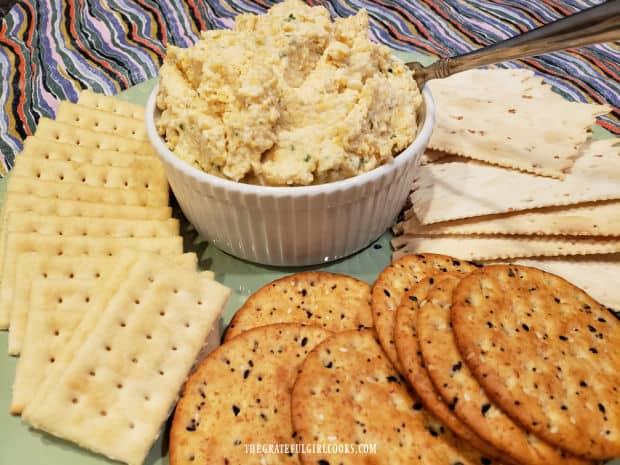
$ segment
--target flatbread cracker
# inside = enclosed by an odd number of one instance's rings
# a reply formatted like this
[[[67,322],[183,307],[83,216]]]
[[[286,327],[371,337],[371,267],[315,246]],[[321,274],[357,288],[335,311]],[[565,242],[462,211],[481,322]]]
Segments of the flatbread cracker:
[[[89,130],[66,123],[61,122],[42,117],[38,123],[35,135],[40,138],[64,143],[74,145],[106,150],[112,150],[122,152],[128,152],[137,155],[145,155],[156,156],[151,145],[148,141],[123,137],[108,133]]]
[[[34,252],[48,255],[67,256],[113,256],[118,254],[122,249],[126,248],[150,251],[159,253],[163,255],[181,255],[183,250],[183,241],[181,236],[158,238],[122,238],[42,235],[34,233],[9,233],[7,237],[5,261],[0,289],[0,329],[6,329],[10,322],[10,310],[14,296],[15,282],[15,269],[18,256],[23,253]]]
[[[364,454],[347,454],[337,450],[303,454],[300,461],[305,465],[377,463],[438,465],[460,463],[464,465],[489,464],[493,462],[465,443],[459,440],[423,407],[416,395],[408,390],[404,382],[387,359],[372,330],[338,332],[316,347],[305,360],[294,386],[291,403],[293,424],[297,442],[327,444],[335,442],[346,444],[376,444],[376,451]]]
[[[117,258],[108,256],[98,257],[47,256],[36,253],[24,253],[17,256],[17,261],[15,273],[15,287],[13,299],[9,308],[10,322],[10,329],[8,341],[8,353],[12,355],[18,355],[22,349],[30,308],[31,287],[33,280],[69,280],[92,281],[103,280],[114,267]],[[187,253],[182,255],[170,257],[175,263],[186,268],[195,270],[197,266],[197,256],[193,253]]]
[[[596,117],[612,111],[610,106],[570,102],[559,95],[546,91],[532,93],[524,88],[519,89],[520,80],[516,79],[516,92],[498,76],[502,71],[479,71],[475,72],[476,79],[467,79],[467,91],[463,91],[463,76],[458,76],[428,82],[437,106],[435,127],[429,143],[429,148],[463,156],[502,166],[560,179],[564,179],[566,172],[570,170],[581,146],[588,138]]]
[[[340,331],[372,326],[372,317],[370,307],[370,287],[367,283],[345,275],[313,271],[293,274],[267,284],[250,296],[236,313],[227,330],[225,341],[251,328],[276,323],[296,323],[317,325],[331,331]]]
[[[161,164],[155,163],[151,156],[136,155],[131,153],[98,149],[94,150],[90,147],[79,146],[42,139],[36,136],[31,136],[26,138],[23,149],[18,157],[32,157],[43,158],[51,160],[93,164],[97,165],[118,166],[130,166],[133,161],[140,160],[152,162],[153,169],[164,169]]]
[[[420,397],[426,408],[459,437],[490,457],[501,458],[504,454],[483,440],[475,433],[452,412],[453,405],[448,405],[439,394],[433,385],[427,373],[421,354],[416,322],[420,304],[424,302],[428,291],[435,284],[435,277],[431,276],[415,284],[403,297],[396,311],[396,319],[394,331],[394,338],[400,364],[405,377]],[[436,276],[439,280],[444,276],[453,275],[451,272]]]
[[[144,120],[145,116],[145,110],[143,106],[131,103],[127,101],[113,96],[109,96],[95,92],[89,89],[85,89],[79,93],[78,103],[85,106],[132,118]]]
[[[569,205],[587,202],[620,199],[620,145],[616,139],[607,139],[592,142],[586,145],[570,172],[563,181],[540,177],[474,162],[455,162],[420,166],[417,171],[411,196],[411,200],[416,215],[422,224],[427,224],[451,220],[552,206]]]
[[[537,256],[554,256],[600,254],[620,252],[620,237],[572,236],[540,236],[480,235],[476,236],[462,235],[437,236],[431,235],[403,235],[393,239],[392,244],[396,250],[393,254],[394,259],[410,254],[425,252],[458,256],[466,260],[474,260],[478,261],[487,260],[521,258]]]
[[[39,179],[16,175],[12,172],[7,187],[7,196],[11,193],[33,195],[39,197],[63,200],[73,200],[106,204],[115,205],[128,205],[150,207],[168,207],[168,192],[141,189],[116,188],[84,185],[83,183],[59,183],[55,181],[43,181]]]
[[[561,278],[534,268],[512,265],[491,265],[472,273],[463,279],[454,291],[451,320],[459,350],[473,374],[492,400],[504,411],[524,427],[549,443],[575,454],[595,460],[602,460],[620,456],[620,400],[617,392],[620,385],[620,355],[617,350],[620,339],[620,321],[587,294]]]
[[[557,275],[581,288],[602,304],[620,312],[620,290],[617,285],[617,278],[620,274],[620,254],[611,254],[609,255],[574,257],[537,257],[530,259],[519,259],[514,263],[538,268]]]
[[[205,463],[282,464],[299,464],[298,454],[248,454],[245,448],[248,444],[289,444],[294,438],[290,412],[291,392],[298,370],[306,356],[317,344],[329,337],[331,333],[317,326],[296,324],[274,324],[251,329],[226,342],[206,358],[188,380],[183,395],[176,409],[170,435],[170,465],[191,465],[197,463]]]
[[[416,313],[417,320],[416,324],[423,360],[434,385],[455,414],[478,434],[502,451],[507,458],[514,462],[535,465],[590,464],[588,460],[578,459],[550,446],[526,431],[513,421],[488,398],[467,367],[458,349],[450,324],[450,312],[452,301],[452,293],[462,278],[454,275],[440,276],[428,292],[424,301]]]
[[[95,325],[85,330],[88,317],[99,312],[91,310],[81,322],[64,351],[70,350],[74,339],[84,341],[71,356],[61,355],[58,364],[23,412],[23,418],[33,426],[130,465],[138,465],[143,462],[176,400],[180,389],[213,326],[219,318],[231,291],[214,281],[172,265],[166,260],[150,254],[139,254],[117,288],[105,285],[94,298],[103,304]],[[123,274],[123,270],[116,268],[117,274]]]
[[[470,218],[426,225],[421,224],[415,216],[404,221],[395,228],[399,233],[433,235],[443,235],[458,234],[462,235],[475,234],[547,235],[620,236],[620,201],[608,201],[564,207],[550,207],[521,212]]]
[[[112,134],[122,137],[144,141],[148,139],[146,131],[146,126],[142,120],[108,112],[79,104],[72,103],[68,101],[62,101],[59,106],[56,112],[56,121],[70,124],[78,127],[100,132]]]
[[[539,98],[564,98],[552,91],[551,86],[546,85],[542,77],[536,75],[531,69],[517,68],[505,69],[494,68],[490,69],[474,69],[452,75],[448,86],[458,87],[458,96],[480,99],[490,98],[497,99],[507,95],[520,97],[524,95]],[[494,85],[488,85],[488,80],[494,80]]]
[[[402,372],[394,343],[394,331],[397,308],[406,292],[415,284],[428,277],[437,273],[450,272],[468,272],[473,270],[476,266],[449,256],[425,253],[403,257],[393,262],[380,273],[373,286],[371,296],[371,306],[374,326],[380,341],[391,362]]]

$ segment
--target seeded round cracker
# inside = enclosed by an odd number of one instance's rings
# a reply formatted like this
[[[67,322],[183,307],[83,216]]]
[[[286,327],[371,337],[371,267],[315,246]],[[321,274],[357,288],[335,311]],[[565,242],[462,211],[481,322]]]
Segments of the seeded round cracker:
[[[246,452],[245,445],[254,444],[289,444],[294,441],[291,421],[290,402],[291,392],[298,369],[306,355],[313,347],[331,334],[318,326],[306,326],[298,324],[276,324],[249,330],[225,343],[209,355],[189,378],[175,412],[170,435],[170,465],[221,464],[299,464],[298,454],[251,454]]]
[[[503,452],[506,458],[512,461],[531,465],[568,464],[589,464],[586,460],[575,458],[547,444],[525,430],[513,421],[489,399],[469,370],[458,350],[450,324],[450,313],[453,291],[460,281],[461,277],[450,275],[440,276],[429,290],[424,301],[416,313],[418,335],[422,357],[434,386],[456,415],[481,437]]]
[[[431,412],[458,436],[486,454],[496,458],[502,457],[502,453],[481,438],[452,412],[453,406],[446,403],[434,387],[428,375],[421,355],[416,322],[420,304],[424,302],[428,291],[432,288],[435,282],[435,276],[431,276],[414,285],[404,296],[396,312],[396,325],[394,329],[394,338],[398,356],[404,375],[419,396],[426,407]],[[438,275],[439,280],[448,275],[452,276],[452,273]]]
[[[415,255],[407,255],[394,261],[380,273],[373,286],[371,304],[373,322],[380,341],[391,362],[402,372],[393,339],[396,315],[396,310],[403,296],[414,284],[431,275],[444,272],[471,272],[478,266],[449,256],[436,254],[417,254]]]
[[[620,343],[620,322],[605,308],[583,291],[558,276],[530,267],[511,265],[493,265],[477,271],[464,278],[454,290],[451,319],[459,350],[473,374],[493,401],[503,410],[527,429],[548,442],[572,453],[592,459],[604,459],[620,456],[620,353],[616,350]]]
[[[296,323],[317,325],[331,331],[340,331],[372,326],[372,318],[370,308],[370,287],[367,283],[345,275],[314,271],[293,274],[269,283],[254,293],[236,313],[229,326],[225,336],[225,341],[251,328],[276,323]]]
[[[454,436],[444,425],[425,409],[419,398],[407,389],[406,385],[386,356],[379,343],[373,330],[354,330],[337,333],[317,346],[305,359],[293,389],[291,406],[294,430],[297,434],[296,441],[304,443],[335,444],[376,444],[376,451],[359,454],[345,454],[336,450],[302,454],[300,459],[304,465],[331,464],[347,465],[364,463],[391,464],[489,464],[494,463]]]

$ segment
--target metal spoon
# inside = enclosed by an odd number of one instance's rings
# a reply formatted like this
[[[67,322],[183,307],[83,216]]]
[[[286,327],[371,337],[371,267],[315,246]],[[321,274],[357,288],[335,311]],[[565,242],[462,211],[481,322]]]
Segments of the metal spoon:
[[[587,9],[512,38],[460,56],[441,59],[426,67],[417,62],[406,63],[408,67],[414,71],[414,77],[420,89],[428,80],[445,78],[453,74],[467,70],[500,62],[538,55],[564,49],[588,45],[603,42],[620,40],[620,0],[609,0],[603,4]]]

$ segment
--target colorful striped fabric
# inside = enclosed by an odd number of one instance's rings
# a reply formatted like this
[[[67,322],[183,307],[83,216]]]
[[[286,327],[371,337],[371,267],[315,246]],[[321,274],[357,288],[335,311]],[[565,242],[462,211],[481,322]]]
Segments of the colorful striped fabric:
[[[0,173],[10,169],[25,137],[33,132],[40,116],[52,116],[60,99],[76,100],[80,88],[89,88],[108,94],[113,94],[155,76],[168,44],[187,46],[196,40],[199,30],[231,27],[235,15],[242,12],[262,13],[273,3],[259,0],[19,0],[0,22],[0,104],[3,110],[0,116]],[[374,37],[380,42],[399,50],[444,56],[459,54],[495,42],[602,2],[598,0],[444,0],[306,0],[311,4],[321,4],[327,7],[333,16],[346,16],[363,7],[370,11]],[[599,124],[615,134],[620,134],[620,44],[609,43],[576,50],[561,52],[504,66],[529,66],[542,75],[569,99],[580,101],[607,102],[616,108],[613,115],[600,118]]]

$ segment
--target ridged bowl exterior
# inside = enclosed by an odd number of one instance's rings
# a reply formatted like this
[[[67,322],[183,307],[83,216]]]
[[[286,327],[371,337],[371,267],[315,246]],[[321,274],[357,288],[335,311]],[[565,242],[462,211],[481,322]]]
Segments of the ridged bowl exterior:
[[[146,112],[149,137],[164,166],[171,187],[183,212],[199,233],[222,250],[242,259],[263,264],[281,266],[300,266],[324,263],[347,256],[369,245],[391,225],[407,198],[421,156],[429,141],[434,122],[434,105],[428,87],[423,92],[425,107],[420,129],[414,142],[390,163],[358,176],[344,180],[316,186],[290,187],[273,187],[249,185],[219,178],[196,169],[180,159],[169,150],[158,134],[155,125],[156,111],[155,100],[158,89],[156,85],[149,99]]]

